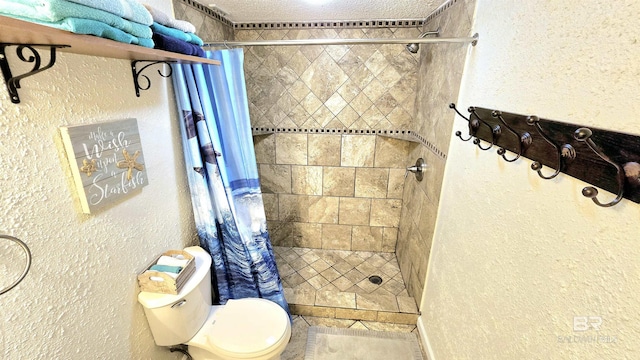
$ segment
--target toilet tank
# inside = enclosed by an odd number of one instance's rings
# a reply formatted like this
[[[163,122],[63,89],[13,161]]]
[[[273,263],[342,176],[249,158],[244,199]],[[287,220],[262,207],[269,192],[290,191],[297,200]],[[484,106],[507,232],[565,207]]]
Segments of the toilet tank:
[[[203,325],[209,314],[212,303],[211,280],[211,256],[204,250],[196,246],[183,249],[195,257],[195,271],[184,285],[179,294],[175,295],[146,292],[140,292],[137,299],[142,305],[150,327],[155,343],[160,346],[170,346],[188,342],[198,331]]]

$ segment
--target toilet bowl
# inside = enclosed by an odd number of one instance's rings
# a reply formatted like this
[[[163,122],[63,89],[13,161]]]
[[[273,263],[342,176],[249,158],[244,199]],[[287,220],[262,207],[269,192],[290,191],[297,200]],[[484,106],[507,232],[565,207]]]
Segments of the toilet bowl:
[[[289,316],[283,308],[270,300],[258,298],[232,299],[225,304],[212,306],[211,297],[211,256],[200,247],[189,247],[184,250],[194,256],[196,269],[179,294],[173,295],[145,292],[139,292],[138,299],[144,309],[155,343],[160,346],[172,346],[182,344],[188,345],[188,351],[194,360],[225,360],[240,359],[263,360],[279,360],[290,339],[291,333],[291,325]]]
[[[250,299],[229,300],[225,306],[213,306],[204,326],[200,330],[187,344],[189,348],[189,353],[196,359],[235,359],[278,360],[287,345],[291,334],[291,328],[288,316],[282,317],[280,311],[284,312],[280,306],[268,300],[252,298]]]

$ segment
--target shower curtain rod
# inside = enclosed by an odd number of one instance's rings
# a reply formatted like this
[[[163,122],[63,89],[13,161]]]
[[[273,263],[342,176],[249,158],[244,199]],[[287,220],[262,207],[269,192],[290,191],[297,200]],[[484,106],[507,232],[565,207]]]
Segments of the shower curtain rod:
[[[216,42],[212,42],[206,43],[202,46],[209,47],[222,47],[245,46],[282,46],[305,45],[351,45],[374,44],[404,44],[417,43],[421,44],[440,43],[470,43],[475,46],[478,40],[477,32],[473,37],[451,38],[419,38],[397,39],[307,39],[285,40],[230,41]]]

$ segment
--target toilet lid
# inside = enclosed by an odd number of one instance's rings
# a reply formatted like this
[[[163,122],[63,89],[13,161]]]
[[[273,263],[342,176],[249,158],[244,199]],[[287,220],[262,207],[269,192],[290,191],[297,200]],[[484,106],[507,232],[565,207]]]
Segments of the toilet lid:
[[[284,310],[274,302],[265,299],[253,298],[247,299],[228,300],[225,306],[216,313],[216,318],[208,337],[209,342],[214,346],[222,350],[233,353],[252,353],[261,352],[277,343],[285,334],[289,322],[289,318]]]

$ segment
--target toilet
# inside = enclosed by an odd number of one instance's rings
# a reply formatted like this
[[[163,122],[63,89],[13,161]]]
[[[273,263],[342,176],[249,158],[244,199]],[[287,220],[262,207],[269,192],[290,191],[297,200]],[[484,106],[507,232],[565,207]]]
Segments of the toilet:
[[[194,256],[196,269],[178,295],[174,295],[146,292],[139,292],[138,299],[144,309],[155,343],[159,346],[172,346],[183,344],[188,345],[188,351],[194,360],[225,360],[240,359],[263,360],[279,360],[290,339],[291,327],[289,316],[284,309],[272,301],[260,298],[232,299],[225,304],[212,306],[211,293],[211,256],[200,247],[195,246],[183,249]]]

